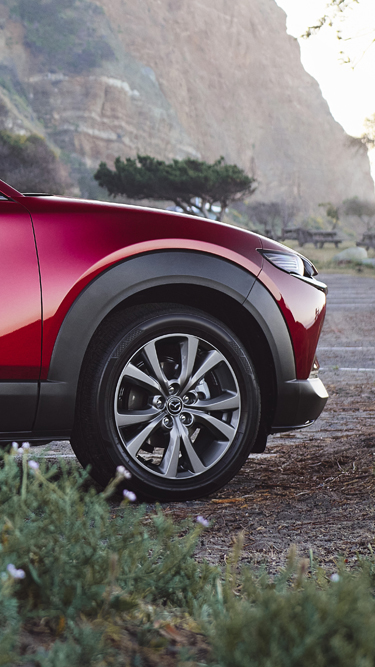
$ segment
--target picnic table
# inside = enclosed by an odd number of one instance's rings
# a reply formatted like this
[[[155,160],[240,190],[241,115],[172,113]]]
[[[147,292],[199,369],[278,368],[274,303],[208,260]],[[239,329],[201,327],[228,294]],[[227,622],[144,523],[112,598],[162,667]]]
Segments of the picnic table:
[[[284,230],[280,240],[297,240],[301,247],[308,242],[313,243],[316,248],[323,248],[325,243],[334,243],[335,247],[338,248],[339,244],[343,242],[336,230],[304,229],[306,228],[297,227]]]
[[[369,250],[369,248],[375,248],[375,232],[364,232],[361,241],[358,241],[356,245],[361,246],[366,248],[366,250]]]

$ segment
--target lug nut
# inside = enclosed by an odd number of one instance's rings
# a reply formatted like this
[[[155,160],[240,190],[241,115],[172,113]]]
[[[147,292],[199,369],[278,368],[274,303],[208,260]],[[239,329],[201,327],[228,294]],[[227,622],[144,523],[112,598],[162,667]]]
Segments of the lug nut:
[[[172,420],[170,416],[165,416],[162,421],[163,426],[167,428],[171,428],[173,424]]]
[[[171,384],[168,389],[169,395],[173,395],[178,393],[179,389],[179,385],[176,383],[172,384]]]
[[[196,395],[192,392],[188,392],[187,394],[183,396],[183,399],[182,399],[185,405],[191,405],[195,402],[196,398]]]
[[[193,416],[188,413],[184,413],[183,411],[180,415],[180,420],[185,426],[190,427],[193,422]]]
[[[163,406],[163,401],[159,398],[158,398],[155,403],[156,408],[161,409]]]

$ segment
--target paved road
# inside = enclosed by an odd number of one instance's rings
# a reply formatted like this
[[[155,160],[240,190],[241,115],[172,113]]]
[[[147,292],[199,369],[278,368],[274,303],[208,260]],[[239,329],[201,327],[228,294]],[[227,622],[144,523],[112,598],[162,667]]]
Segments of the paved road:
[[[321,274],[320,279],[328,284],[329,290],[327,302],[327,316],[318,348],[318,356],[322,369],[321,373],[322,378],[327,371],[338,369],[343,373],[375,373],[375,279],[366,277],[334,274],[325,275]]]
[[[327,314],[318,349],[318,356],[321,366],[320,378],[329,387],[346,387],[353,384],[353,391],[358,391],[357,387],[375,383],[375,279],[366,277],[337,274],[319,274],[319,279],[327,283],[329,288]],[[332,414],[328,411],[324,412],[316,424],[306,430],[269,437],[269,444],[285,444],[308,438],[324,437],[337,433],[337,438],[344,430],[347,435],[356,431],[355,423],[358,418],[358,411],[350,411],[349,407],[338,419],[332,419]],[[51,459],[61,458],[76,459],[69,442],[52,442],[43,455]],[[45,447],[33,447],[33,454],[42,454]],[[269,454],[251,456],[255,458],[276,455],[268,448]]]

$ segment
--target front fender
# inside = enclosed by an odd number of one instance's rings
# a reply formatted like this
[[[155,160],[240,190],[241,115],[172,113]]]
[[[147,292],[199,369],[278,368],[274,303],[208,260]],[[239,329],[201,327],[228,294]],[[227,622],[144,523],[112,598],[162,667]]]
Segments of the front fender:
[[[97,276],[79,295],[66,315],[62,324],[53,349],[47,380],[41,383],[38,410],[34,430],[38,432],[68,430],[73,427],[77,386],[83,360],[88,346],[99,325],[112,310],[122,303],[126,306],[127,299],[148,289],[170,284],[180,284],[204,286],[225,294],[240,303],[244,303],[255,282],[256,277],[244,269],[226,260],[203,253],[191,251],[163,251],[136,256],[119,263]]]

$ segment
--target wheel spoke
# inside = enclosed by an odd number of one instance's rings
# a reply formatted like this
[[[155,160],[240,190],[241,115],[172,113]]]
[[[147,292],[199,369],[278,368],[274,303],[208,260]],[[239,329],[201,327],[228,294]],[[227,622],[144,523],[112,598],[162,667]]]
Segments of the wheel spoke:
[[[153,407],[146,410],[137,410],[127,411],[123,413],[116,412],[115,417],[117,426],[120,428],[126,426],[134,425],[140,423],[151,421],[156,415],[160,414],[160,411]]]
[[[188,431],[180,422],[179,428],[185,449],[186,454],[189,460],[193,473],[196,474],[203,472],[206,468],[198,456],[190,440]]]
[[[161,387],[159,382],[150,376],[145,373],[137,367],[130,363],[125,367],[120,378],[120,382],[124,377],[130,378],[137,384],[144,386],[153,393],[164,393]]]
[[[143,348],[143,351],[152,370],[156,379],[164,390],[164,394],[166,391],[168,394],[168,381],[160,365],[156,349],[155,343],[156,342],[152,341]]]
[[[202,336],[177,331],[148,338],[133,354],[124,366],[118,382],[114,398],[114,419],[118,434],[126,452],[136,465],[145,469],[153,476],[170,480],[171,484],[186,478],[196,479],[196,485],[203,473],[215,466],[232,444],[238,430],[241,416],[242,397],[238,381],[224,347],[222,352]],[[130,390],[133,394],[129,394],[129,401],[125,400]],[[132,405],[138,409],[130,409]]]
[[[224,356],[217,350],[212,350],[206,357],[202,364],[195,373],[190,379],[184,389],[184,392],[186,392],[196,385],[206,374],[221,362],[225,360]]]
[[[195,410],[190,409],[191,414],[196,415],[197,421],[203,424],[212,431],[220,434],[225,437],[228,441],[232,441],[233,438],[237,430],[231,426],[231,425],[216,418],[211,415]]]
[[[196,358],[198,348],[199,340],[197,337],[189,335],[180,345],[181,353],[181,373],[178,381],[181,388],[183,390],[185,384],[192,374]]]
[[[201,409],[205,411],[222,411],[238,409],[240,406],[240,396],[238,392],[231,392],[227,391],[219,396],[215,398],[199,400],[194,404],[194,409]]]
[[[169,443],[161,463],[159,466],[159,470],[168,478],[176,478],[179,460],[180,448],[181,439],[180,434],[175,424],[170,432],[170,436]]]
[[[155,428],[160,424],[162,418],[162,414],[155,419],[151,422],[146,425],[134,438],[129,441],[126,445],[127,450],[130,455],[135,458],[137,455],[139,450]]]

